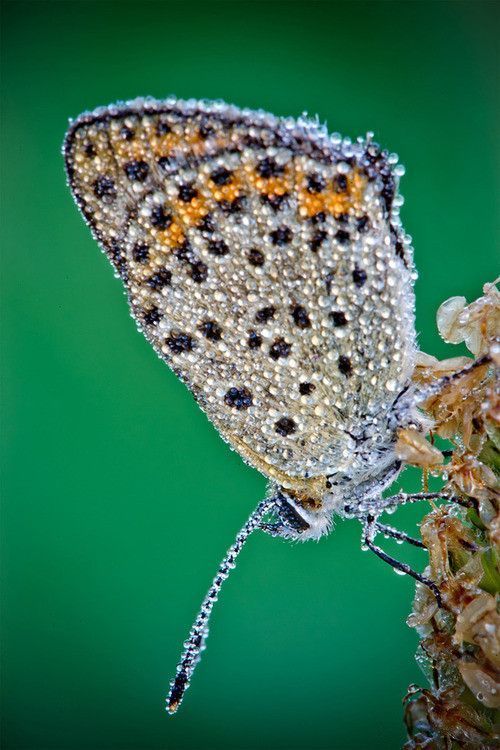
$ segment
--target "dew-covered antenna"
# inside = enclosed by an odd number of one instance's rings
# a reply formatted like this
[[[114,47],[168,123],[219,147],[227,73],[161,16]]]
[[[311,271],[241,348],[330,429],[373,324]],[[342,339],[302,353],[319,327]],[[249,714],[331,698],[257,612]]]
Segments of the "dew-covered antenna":
[[[184,642],[184,651],[177,667],[175,678],[171,681],[169,694],[166,703],[166,709],[171,714],[175,714],[183,699],[185,691],[189,686],[191,677],[205,647],[205,643],[209,630],[209,621],[212,610],[224,581],[235,566],[236,559],[250,534],[259,527],[264,517],[271,509],[274,503],[273,498],[266,498],[257,507],[237,535],[234,542],[228,550],[218,569],[217,573],[202,603],[198,614],[190,631],[188,639]]]

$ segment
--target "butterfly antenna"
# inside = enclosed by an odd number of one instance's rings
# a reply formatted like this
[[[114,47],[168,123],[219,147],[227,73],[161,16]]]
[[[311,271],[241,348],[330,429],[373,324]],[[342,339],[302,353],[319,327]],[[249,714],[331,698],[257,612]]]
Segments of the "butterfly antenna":
[[[209,621],[213,607],[218,598],[223,583],[235,565],[236,559],[249,536],[255,529],[259,528],[264,517],[271,509],[274,503],[273,498],[267,498],[260,503],[236,536],[235,541],[228,550],[218,569],[217,573],[202,603],[198,614],[190,631],[188,639],[184,643],[184,650],[177,668],[175,677],[170,684],[170,691],[166,703],[166,709],[170,714],[174,714],[180,706],[186,690],[189,686],[191,677],[205,647],[205,642],[209,632]]]

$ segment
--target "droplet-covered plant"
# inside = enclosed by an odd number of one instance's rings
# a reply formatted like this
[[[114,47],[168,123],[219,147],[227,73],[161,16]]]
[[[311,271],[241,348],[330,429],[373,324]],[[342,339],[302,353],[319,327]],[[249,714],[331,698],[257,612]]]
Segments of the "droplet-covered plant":
[[[481,298],[468,306],[464,297],[454,297],[441,305],[436,319],[442,339],[450,343],[465,343],[474,356],[477,366],[425,402],[424,408],[434,422],[431,434],[449,440],[453,450],[443,452],[421,439],[422,435],[401,435],[400,452],[415,463],[441,477],[451,501],[432,509],[420,524],[422,540],[429,555],[427,574],[438,586],[442,606],[438,607],[433,592],[418,582],[413,609],[407,623],[417,630],[420,640],[417,658],[430,684],[425,689],[412,684],[404,700],[408,739],[404,750],[454,750],[460,748],[488,749],[499,747],[498,717],[500,706],[500,616],[498,609],[500,586],[499,557],[500,527],[500,397],[498,376],[500,361],[500,294],[495,284],[487,284]],[[463,357],[440,361],[422,354],[416,373],[418,382],[429,383],[445,374],[460,370],[472,360]]]

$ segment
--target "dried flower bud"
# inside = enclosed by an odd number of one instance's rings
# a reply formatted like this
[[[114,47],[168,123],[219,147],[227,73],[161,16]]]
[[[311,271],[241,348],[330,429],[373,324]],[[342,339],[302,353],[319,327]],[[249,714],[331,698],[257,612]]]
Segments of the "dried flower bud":
[[[472,529],[465,526],[461,518],[456,515],[455,511],[447,506],[441,506],[426,516],[421,525],[421,533],[422,539],[429,552],[430,571],[432,580],[440,583],[441,595],[449,611],[458,612],[464,603],[470,601],[470,592],[478,586],[484,572],[481,563],[480,556],[473,554],[480,549]]]
[[[500,366],[500,342],[496,339],[491,345],[489,353],[495,366],[498,367]]]
[[[427,574],[439,588],[443,609],[438,608],[432,592],[421,584],[417,584],[413,611],[407,623],[418,630],[420,642],[417,658],[430,684],[428,691],[412,686],[405,700],[405,719],[409,737],[404,750],[447,750],[452,747],[488,750],[499,747],[500,738],[492,720],[492,710],[500,707],[500,617],[495,602],[500,592],[500,393],[494,371],[495,365],[500,365],[500,344],[494,340],[500,331],[500,294],[494,285],[485,285],[483,297],[468,306],[464,297],[454,297],[442,305],[438,313],[438,328],[446,341],[458,343],[464,341],[477,358],[488,352],[492,361],[474,367],[450,382],[422,405],[434,421],[433,432],[453,442],[452,460],[442,468],[447,475],[446,491],[470,503],[470,511],[448,504],[434,508],[421,522],[421,536],[430,556]],[[420,385],[429,385],[444,375],[450,375],[473,363],[468,358],[456,358],[441,362],[420,352],[413,379]],[[396,450],[407,461],[427,468],[425,434],[404,430],[398,434]]]
[[[493,500],[500,501],[500,483],[495,474],[491,469],[474,456],[470,454],[455,454],[448,469],[449,481],[449,488],[454,492],[480,500]]]
[[[483,401],[482,408],[485,421],[486,430],[491,439],[498,445],[500,446],[500,389],[493,386],[486,391],[484,403]],[[496,432],[496,440],[495,437],[495,430]]]
[[[473,434],[482,433],[483,405],[485,401],[490,382],[488,375],[491,366],[487,363],[472,370],[442,388],[441,392],[431,397],[424,402],[423,407],[433,418],[435,423],[434,430],[440,437],[447,439],[459,435],[465,447],[469,448]],[[431,383],[433,379],[459,371],[463,368],[463,362],[472,363],[466,357],[439,362],[430,370],[422,371],[416,376]],[[480,440],[475,447],[480,448]]]
[[[435,380],[444,376],[449,375],[461,370],[473,363],[471,358],[462,356],[446,359],[441,361],[434,357],[423,352],[419,351],[416,356],[416,361],[413,379],[417,382],[423,384],[430,384]]]
[[[464,681],[471,691],[481,703],[490,708],[500,708],[500,682],[495,679],[495,677],[482,668],[477,663],[464,661],[459,663],[459,670]]]
[[[412,734],[412,739],[404,746],[404,750],[445,750],[452,747],[466,748],[470,750],[486,750],[490,748],[498,747],[495,740],[495,731],[490,721],[460,699],[460,694],[452,688],[440,691],[436,695],[427,690],[419,690],[412,685],[405,699],[405,721],[409,730]],[[451,742],[441,740],[448,737]],[[420,691],[420,698],[414,698]]]
[[[449,343],[460,343],[464,340],[463,335],[463,324],[460,320],[461,315],[466,308],[467,302],[466,298],[462,296],[456,296],[450,298],[441,304],[437,312],[436,318],[438,330],[443,340]]]
[[[405,463],[424,468],[429,468],[441,465],[444,461],[444,456],[437,448],[427,441],[425,437],[420,433],[413,429],[408,428],[399,430],[395,447],[396,456]]]
[[[464,342],[470,351],[477,357],[488,353],[494,341],[500,334],[500,293],[496,286],[498,280],[491,284],[485,284],[483,288],[484,296],[467,306],[465,297],[453,297],[445,301],[437,311],[437,324],[440,335],[447,343],[459,343]]]
[[[460,645],[464,642],[474,644],[480,647],[484,656],[495,670],[500,670],[500,615],[497,611],[495,597],[487,592],[481,592],[457,616],[453,641],[456,645]],[[500,700],[500,689],[497,696]]]

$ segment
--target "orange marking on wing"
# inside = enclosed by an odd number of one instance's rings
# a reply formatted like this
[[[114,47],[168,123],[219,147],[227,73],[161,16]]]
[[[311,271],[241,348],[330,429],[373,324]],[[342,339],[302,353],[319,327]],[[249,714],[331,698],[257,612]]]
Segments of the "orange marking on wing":
[[[135,139],[132,141],[127,141],[119,140],[113,143],[113,145],[115,156],[120,163],[127,163],[132,161],[147,160],[147,153],[143,143],[139,139]]]
[[[186,144],[189,148],[190,152],[195,156],[201,156],[205,154],[206,150],[206,141],[199,134],[198,128],[191,132],[186,134]]]
[[[197,226],[203,218],[209,212],[206,199],[202,196],[198,195],[187,204],[180,201],[176,201],[176,211],[184,225],[189,226]]]
[[[153,233],[157,241],[161,244],[165,246],[166,250],[171,250],[180,245],[184,242],[185,236],[181,226],[175,219],[166,230],[152,230]]]
[[[231,145],[231,139],[225,134],[221,134],[217,133],[215,140],[215,144],[216,150],[221,150],[227,148]]]
[[[128,140],[123,134],[123,123],[113,122],[107,130],[110,144],[114,156],[120,165],[133,161],[143,160],[147,161],[148,152],[148,148],[141,137],[141,131],[134,122],[130,130],[132,137]]]
[[[303,216],[309,218],[320,212],[330,213],[336,217],[347,212],[351,209],[358,212],[361,208],[366,180],[358,171],[352,171],[346,175],[347,187],[345,191],[339,192],[331,182],[323,191],[316,193],[310,193],[305,187],[305,175],[299,173],[298,178],[299,213]]]
[[[172,152],[178,147],[182,145],[183,139],[173,131],[166,134],[160,135],[153,133],[150,136],[151,149],[157,158],[166,157],[171,156]]]
[[[217,202],[226,201],[231,202],[240,196],[242,193],[241,189],[242,185],[237,173],[234,173],[232,177],[231,182],[225,185],[216,185],[210,178],[208,185],[213,197]]]
[[[248,166],[245,170],[247,179],[254,189],[262,193],[270,196],[275,195],[279,196],[289,192],[292,188],[292,180],[289,168],[285,168],[283,176],[273,176],[266,178],[261,176],[255,171],[253,167]]]

